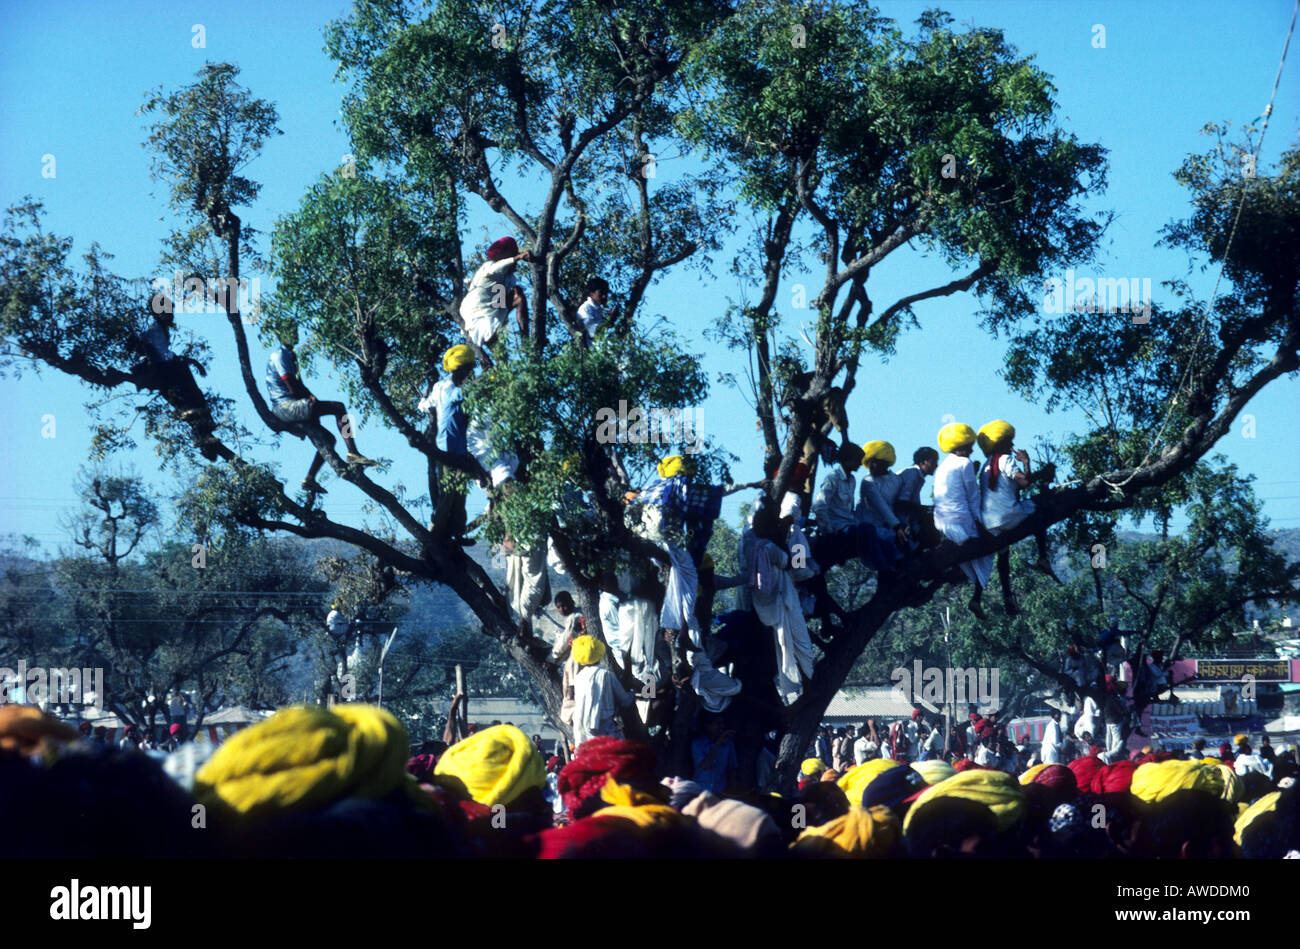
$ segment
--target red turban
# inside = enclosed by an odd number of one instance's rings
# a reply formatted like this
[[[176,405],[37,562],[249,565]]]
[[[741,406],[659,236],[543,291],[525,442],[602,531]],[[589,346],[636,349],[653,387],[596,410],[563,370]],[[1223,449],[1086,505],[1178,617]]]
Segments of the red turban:
[[[1042,785],[1054,791],[1074,791],[1078,789],[1078,785],[1075,774],[1066,766],[1059,764],[1049,764],[1035,775],[1030,783]]]
[[[1089,793],[1094,776],[1105,766],[1098,756],[1090,756],[1076,759],[1067,766],[1074,774],[1079,793]]]
[[[960,772],[973,769],[979,769],[979,766],[969,759],[964,758],[956,761],[953,765],[954,771]]]
[[[1089,746],[1088,753],[1089,756],[1100,756],[1105,750],[1104,746],[1097,744],[1093,744]]]
[[[645,829],[620,818],[602,818],[598,814],[574,822],[568,825],[544,830],[535,836],[539,846],[536,859],[560,859],[589,857],[588,848],[610,835],[617,835],[621,842],[620,849],[629,843],[642,840],[648,835]]]
[[[914,709],[911,715],[913,720],[921,718],[922,713],[920,709]]]
[[[181,732],[182,728],[180,724],[175,723],[169,726],[169,732],[171,735],[175,735]]]
[[[575,757],[559,772],[557,786],[567,810],[575,810],[589,797],[598,797],[609,775],[622,784],[653,784],[657,782],[655,771],[655,754],[648,746],[607,736],[600,736],[584,742],[577,750]]]
[[[431,782],[437,762],[437,755],[425,754],[409,758],[406,765],[406,771],[422,782]]]
[[[1120,761],[1101,768],[1093,777],[1091,787],[1092,793],[1104,793],[1125,792],[1129,790],[1134,772],[1138,766],[1136,762],[1128,761]]]
[[[487,248],[486,257],[488,261],[497,261],[508,257],[512,257],[518,254],[518,245],[513,237],[502,237],[495,241]]]

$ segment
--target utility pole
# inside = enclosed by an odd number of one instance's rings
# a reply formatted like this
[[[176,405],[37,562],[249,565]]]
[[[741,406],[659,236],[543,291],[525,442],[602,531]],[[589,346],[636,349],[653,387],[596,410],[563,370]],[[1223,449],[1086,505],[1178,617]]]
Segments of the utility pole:
[[[389,636],[380,654],[378,666],[378,704],[381,709],[383,706],[383,664],[387,653],[395,637],[398,628],[395,626]]]

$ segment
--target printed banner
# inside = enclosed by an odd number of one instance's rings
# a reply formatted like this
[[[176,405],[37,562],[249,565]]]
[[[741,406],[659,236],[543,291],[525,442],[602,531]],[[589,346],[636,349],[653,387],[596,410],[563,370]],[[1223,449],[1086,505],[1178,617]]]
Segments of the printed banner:
[[[1250,675],[1258,682],[1291,682],[1291,663],[1288,659],[1198,660],[1196,662],[1196,674],[1199,682],[1241,682],[1245,676]]]

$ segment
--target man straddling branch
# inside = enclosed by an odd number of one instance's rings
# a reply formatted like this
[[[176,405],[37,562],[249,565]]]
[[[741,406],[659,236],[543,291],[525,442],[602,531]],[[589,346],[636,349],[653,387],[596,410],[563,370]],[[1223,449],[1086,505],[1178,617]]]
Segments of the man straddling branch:
[[[935,473],[934,498],[935,527],[950,541],[960,544],[978,537],[983,528],[979,489],[975,468],[970,458],[977,436],[971,427],[963,423],[949,423],[938,432],[938,448],[947,454]],[[972,612],[981,620],[986,620],[981,603],[982,593],[989,580],[993,558],[986,556],[960,563],[961,572],[976,586],[968,605]]]
[[[1019,492],[1035,482],[1050,481],[1056,471],[1050,464],[1031,474],[1029,454],[1022,449],[1014,451],[1014,461],[1021,463],[1019,468],[1013,462],[1013,441],[1016,430],[1006,421],[996,420],[982,427],[977,434],[978,445],[988,460],[980,477],[981,516],[986,529],[995,536],[1013,528],[1035,511],[1034,500],[1019,497]],[[1014,616],[1020,612],[1011,586],[1009,548],[1004,548],[997,553],[997,565],[1006,613]],[[1035,532],[1038,559],[1034,567],[1059,583],[1051,566],[1046,527]]]
[[[197,360],[174,353],[170,347],[170,332],[174,325],[174,317],[168,300],[168,308],[155,314],[153,324],[139,337],[139,350],[145,358],[132,369],[140,381],[158,390],[167,402],[179,410],[180,420],[192,426],[201,452],[209,461],[216,460],[215,441],[211,436],[216,428],[206,400],[190,370],[191,366],[202,377],[206,377],[206,370]]]
[[[297,326],[289,326],[280,333],[281,348],[272,353],[268,361],[266,379],[266,389],[271,412],[285,422],[318,422],[323,417],[332,415],[347,447],[346,463],[350,465],[373,466],[378,462],[361,455],[352,434],[352,428],[345,405],[337,401],[319,401],[300,380],[294,348],[298,342]],[[327,492],[315,479],[326,459],[318,451],[313,457],[307,476],[302,483],[302,488],[311,493],[322,494]]]

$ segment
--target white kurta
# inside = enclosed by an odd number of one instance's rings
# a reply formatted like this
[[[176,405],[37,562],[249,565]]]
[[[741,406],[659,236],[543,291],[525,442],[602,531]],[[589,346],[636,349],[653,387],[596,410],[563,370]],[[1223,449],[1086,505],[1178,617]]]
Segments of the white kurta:
[[[513,478],[518,466],[518,458],[511,452],[494,450],[489,437],[490,419],[485,417],[481,425],[476,421],[470,421],[466,434],[466,444],[469,452],[489,474],[492,485],[497,486]]]
[[[1018,499],[1018,489],[1014,479],[1014,473],[1017,469],[1013,456],[1006,454],[998,456],[998,471],[997,488],[989,489],[989,473],[986,465],[979,475],[982,521],[989,531],[996,534],[1013,528],[1035,510],[1034,502],[1029,499]]]
[[[936,528],[952,541],[961,544],[978,536],[980,498],[974,468],[969,459],[949,453],[935,471],[934,498],[934,518]],[[968,577],[982,587],[987,585],[991,573],[993,556],[986,556],[962,563],[961,568]]]
[[[659,662],[656,654],[658,630],[653,603],[647,599],[625,596],[619,601],[618,618],[620,636],[627,641],[633,675],[639,681],[658,680],[660,676]]]
[[[510,290],[516,286],[516,277],[510,270],[515,264],[512,258],[497,261],[488,261],[481,265],[471,279],[459,309],[467,337],[475,345],[481,348],[505,326],[508,320]]]
[[[846,531],[855,526],[856,518],[854,509],[855,497],[855,477],[847,473],[837,464],[828,470],[813,500],[812,512],[817,522],[817,529],[824,535]]]
[[[1049,764],[1060,763],[1060,755],[1063,738],[1063,733],[1060,723],[1050,719],[1045,725],[1041,747],[1041,758],[1043,762]]]
[[[616,708],[632,705],[635,697],[621,685],[610,671],[598,665],[582,666],[575,677],[574,737],[577,747],[591,738],[604,735],[622,737],[615,716]]]

